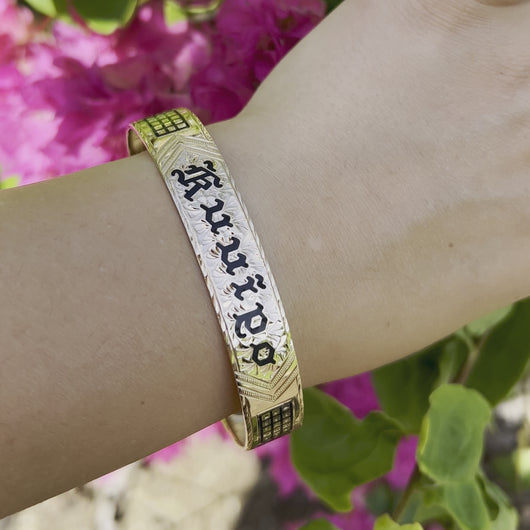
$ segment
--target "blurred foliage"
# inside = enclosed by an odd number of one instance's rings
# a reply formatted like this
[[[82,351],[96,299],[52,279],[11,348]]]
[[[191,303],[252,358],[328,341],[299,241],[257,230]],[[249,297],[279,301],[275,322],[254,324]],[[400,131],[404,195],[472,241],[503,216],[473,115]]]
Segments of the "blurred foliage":
[[[375,528],[379,530],[406,528],[416,529],[435,521],[449,529],[476,530],[517,530],[518,514],[501,488],[485,476],[482,463],[484,434],[490,423],[492,407],[506,397],[525,372],[530,356],[530,298],[484,316],[465,326],[450,336],[406,358],[375,370],[371,376],[383,411],[369,414],[363,421],[356,420],[349,410],[328,395],[315,389],[307,389],[304,393],[306,402],[304,425],[291,434],[291,448],[294,465],[319,498],[338,512],[351,510],[351,491],[356,486],[382,476],[392,468],[395,449],[402,436],[419,434],[416,456],[417,466],[404,492],[394,492],[387,486],[377,486],[367,495],[367,505],[378,518]],[[513,454],[496,458],[491,464],[509,486],[530,484],[530,435],[521,435],[519,447]]]
[[[21,3],[26,4],[39,14],[48,17],[55,18],[72,23],[76,22],[84,24],[94,32],[106,35],[111,33],[129,23],[139,6],[146,2],[146,0],[25,0]],[[199,21],[210,19],[216,14],[223,0],[212,0],[200,2],[193,0],[164,0],[164,12],[166,23],[170,26],[182,20]]]
[[[20,177],[17,175],[10,175],[12,176],[2,178],[0,174],[0,190],[5,189],[16,187],[20,185],[20,181],[21,181]]]
[[[324,0],[324,1],[326,5],[326,13],[330,13],[332,11],[341,4],[344,0]]]
[[[467,385],[480,391],[493,406],[499,403],[507,394],[520,377],[530,357],[530,343],[529,339],[530,317],[530,299],[514,306],[508,314],[497,313],[499,320],[497,324],[481,343],[477,358],[473,365],[466,382]]]
[[[338,528],[325,518],[319,518],[311,521],[298,530],[339,530]]]
[[[304,428],[296,430],[291,436],[291,445],[293,462],[303,478],[327,504],[338,511],[347,512],[352,509],[350,494],[354,487],[374,479],[390,471],[393,465],[394,454],[402,432],[397,422],[384,413],[372,412],[361,421],[355,418],[349,409],[327,394],[315,388],[304,389],[305,416]]]
[[[138,7],[148,0],[19,0],[19,3],[25,4],[32,8],[38,14],[72,23],[77,22],[84,24],[94,32],[107,35],[124,26],[132,19]],[[208,20],[214,17],[224,0],[164,0],[164,12],[166,23],[170,26],[183,20],[198,21]],[[330,13],[344,0],[323,0],[326,6],[326,13]]]
[[[376,524],[375,522],[374,530],[422,530],[422,526],[418,523],[401,525],[392,520],[388,514],[385,514],[377,519]]]

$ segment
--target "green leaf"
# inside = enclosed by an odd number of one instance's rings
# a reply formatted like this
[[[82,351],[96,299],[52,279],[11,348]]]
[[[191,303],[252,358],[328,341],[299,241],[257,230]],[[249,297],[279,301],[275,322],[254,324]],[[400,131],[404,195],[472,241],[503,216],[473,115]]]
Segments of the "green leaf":
[[[383,413],[374,412],[365,417],[363,421],[357,420],[349,410],[332,397],[315,388],[304,389],[304,425],[291,433],[291,454],[293,463],[300,475],[321,499],[337,511],[350,511],[352,507],[350,499],[352,488],[381,476],[392,469],[394,455],[397,444],[402,435],[399,425]]]
[[[368,510],[375,515],[381,515],[385,513],[392,513],[395,505],[396,495],[387,482],[383,481],[371,488],[365,495],[365,503]]]
[[[448,522],[452,520],[443,505],[443,494],[442,485],[432,486],[429,490],[423,490],[420,488],[412,494],[411,499],[401,518],[404,521],[411,520],[409,521],[427,522],[435,520],[446,528]]]
[[[164,10],[164,19],[168,27],[173,25],[183,20],[186,20],[187,18],[186,10],[179,4],[174,0],[164,0],[163,8]]]
[[[463,530],[490,530],[491,526],[486,505],[480,489],[475,478],[468,481],[448,483],[443,486],[443,494],[444,506]]]
[[[311,521],[298,529],[300,530],[340,530],[328,520],[324,518],[321,518]]]
[[[410,523],[414,522],[425,523],[434,520],[441,524],[444,524],[451,520],[446,510],[440,506],[442,497],[442,486],[434,483],[430,478],[425,475],[421,474],[418,479],[412,490],[409,498],[399,515],[398,520],[403,523]]]
[[[515,463],[514,452],[510,453],[504,453],[492,456],[488,460],[488,465],[495,477],[496,481],[498,481],[501,486],[514,492],[518,490],[519,482],[518,474]]]
[[[17,175],[12,175],[8,177],[7,177],[2,180],[0,180],[0,190],[2,189],[6,189],[15,187],[19,186],[21,179],[21,177]]]
[[[513,507],[509,507],[505,505],[501,505],[499,508],[499,512],[497,517],[492,521],[491,528],[493,530],[517,530],[519,527],[519,518],[517,510]]]
[[[479,480],[486,496],[489,501],[495,504],[496,512],[492,519],[491,530],[517,530],[519,521],[517,511],[510,503],[509,499],[499,486],[491,481],[482,473]]]
[[[135,11],[137,0],[114,0],[110,2],[107,0],[72,0],[73,5],[79,14],[93,31],[103,34],[110,34],[120,27],[124,26],[132,17]]]
[[[483,316],[466,325],[467,330],[472,334],[479,337],[483,335],[487,331],[494,326],[501,322],[510,312],[513,308],[513,303],[511,305],[498,309]]]
[[[438,362],[439,375],[434,387],[435,388],[443,384],[452,382],[460,371],[467,359],[470,351],[466,341],[455,335],[444,346]]]
[[[56,17],[58,13],[56,7],[54,0],[24,0],[28,5],[35,10],[47,16],[52,17]]]
[[[423,421],[417,451],[417,461],[421,471],[433,479],[442,483],[471,480],[477,471],[483,448],[483,432],[490,419],[491,409],[487,402],[478,392],[456,384],[447,384],[439,387],[432,394],[430,400],[430,407]]]
[[[530,297],[515,304],[510,314],[496,326],[492,330],[486,337],[467,380],[466,385],[481,392],[492,405],[496,405],[505,397],[521,375],[530,357]]]
[[[67,0],[25,0],[26,3],[33,9],[49,17],[58,18],[66,21],[71,22],[71,18],[68,12]]]
[[[374,530],[423,530],[423,527],[419,523],[407,524],[401,525],[393,521],[388,514],[384,514],[375,521]]]
[[[513,453],[513,463],[515,471],[517,477],[517,481],[518,485],[525,489],[530,489],[530,447],[518,447]]]
[[[377,369],[372,372],[372,380],[382,408],[387,414],[399,422],[406,433],[418,433],[424,416],[429,406],[429,396],[437,384],[449,381],[458,371],[467,358],[468,348],[465,342],[459,337],[451,337],[438,342],[419,352],[406,358]]]
[[[326,14],[328,14],[342,3],[343,0],[325,0],[326,8]]]

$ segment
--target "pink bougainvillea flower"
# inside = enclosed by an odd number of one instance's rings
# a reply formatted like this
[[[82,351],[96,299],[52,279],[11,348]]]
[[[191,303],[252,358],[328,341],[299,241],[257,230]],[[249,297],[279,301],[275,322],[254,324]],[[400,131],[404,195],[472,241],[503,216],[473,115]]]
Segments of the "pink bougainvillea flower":
[[[418,436],[408,436],[401,439],[397,448],[393,468],[385,477],[388,482],[393,488],[400,489],[404,489],[406,486],[414,470],[416,462],[416,451],[418,440]]]
[[[29,110],[20,92],[27,81],[24,73],[27,69],[32,47],[31,38],[37,34],[33,24],[33,17],[29,9],[16,6],[14,0],[0,0],[0,119],[3,131],[0,135],[0,180],[12,174],[24,175],[24,170],[31,171],[45,162],[46,158],[41,152],[52,138],[54,133],[48,129],[47,124],[50,117],[46,112],[38,113],[39,122],[34,125],[30,122],[36,115]],[[24,160],[25,167],[21,168],[20,160]]]
[[[372,384],[370,372],[323,384],[319,388],[335,398],[344,405],[348,407],[358,419],[363,419],[369,412],[379,409],[379,404],[375,390]]]
[[[194,76],[191,85],[191,94],[196,105],[208,109],[209,113],[205,120],[216,121],[227,119],[238,113],[246,104],[259,84],[286,53],[322,19],[325,13],[325,4],[320,0],[299,0],[295,1],[277,0],[225,0],[216,18],[216,23],[208,32],[212,45],[212,59],[208,66]]]
[[[37,135],[36,142],[26,141],[33,151],[32,161],[28,160],[27,149],[12,147],[21,143],[0,137],[0,161],[12,172],[20,173],[25,184],[125,156],[124,133],[129,122],[144,116],[173,107],[186,106],[195,111],[206,123],[232,117],[242,109],[265,74],[295,43],[324,16],[324,2],[317,0],[243,2],[239,0],[225,0],[215,23],[195,26],[184,20],[168,28],[163,19],[162,0],[154,0],[142,6],[132,23],[108,36],[97,35],[81,27],[55,22],[52,34],[42,34],[21,51],[19,42],[28,40],[34,30],[31,13],[15,6],[14,0],[1,0],[0,8],[9,24],[0,25],[1,57],[17,61],[7,78],[12,80],[9,90],[20,95],[0,102],[0,115],[18,123],[21,136],[30,139]],[[244,32],[238,23],[246,17],[251,23]]]
[[[328,520],[338,528],[342,530],[373,530],[373,528],[376,517],[367,510],[365,503],[366,494],[370,486],[364,485],[356,488],[352,491],[351,498],[351,503],[353,508],[350,512],[344,513],[330,513],[327,511],[319,510],[312,515],[311,520],[324,518]],[[297,530],[309,521],[303,521],[298,521],[287,524],[285,530]]]
[[[109,37],[96,36],[80,28],[71,28],[60,22],[55,24],[53,36],[57,48],[66,51],[54,58],[52,66],[45,75],[38,71],[29,76],[31,83],[26,87],[25,97],[33,107],[53,110],[57,124],[57,133],[47,152],[54,163],[47,172],[66,173],[126,155],[124,137],[128,123],[143,116],[178,106],[191,106],[188,85],[191,73],[205,64],[209,57],[209,45],[205,38],[185,21],[170,29],[165,27],[160,3],[144,5],[135,19],[127,28],[117,31]]]
[[[142,6],[138,15],[129,26],[106,37],[60,22],[54,24],[53,31],[25,47],[24,53],[4,52],[1,56],[18,57],[9,64],[11,70],[3,78],[3,91],[13,94],[10,98],[4,97],[0,103],[0,117],[19,123],[22,139],[0,137],[0,161],[12,171],[20,173],[26,183],[74,171],[126,155],[124,136],[128,123],[143,116],[177,106],[193,107],[189,92],[189,79],[194,72],[206,65],[210,57],[209,41],[200,32],[185,21],[170,28],[165,27],[161,1]],[[31,142],[33,129],[40,132],[38,143]],[[33,150],[33,157],[27,157],[27,149]]]
[[[375,522],[375,516],[369,512],[365,504],[366,493],[370,489],[371,485],[363,485],[356,488],[352,491],[351,499],[353,510],[345,514],[341,513],[327,515],[325,517],[342,530],[372,530]]]
[[[32,12],[27,8],[17,6],[13,0],[0,0],[0,64],[6,64],[10,61],[17,61],[23,51],[22,48],[30,39],[34,33]]]
[[[154,462],[154,461],[169,462],[179,455],[185,446],[193,440],[200,439],[207,439],[213,436],[220,436],[227,440],[231,437],[229,434],[221,423],[220,421],[203,429],[180,441],[150,455],[143,460],[147,463]]]

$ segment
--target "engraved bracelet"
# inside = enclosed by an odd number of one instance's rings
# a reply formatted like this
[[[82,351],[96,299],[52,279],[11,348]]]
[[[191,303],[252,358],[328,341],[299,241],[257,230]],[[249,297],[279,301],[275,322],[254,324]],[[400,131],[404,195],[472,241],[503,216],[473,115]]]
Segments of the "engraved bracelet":
[[[224,160],[209,133],[197,117],[189,109],[179,108],[132,123],[128,132],[129,153],[134,154],[147,149],[157,166],[177,208],[194,250],[214,306],[225,341],[234,373],[243,413],[230,415],[222,421],[235,440],[249,450],[286,434],[301,426],[303,419],[303,397],[298,365],[290,332],[278,291],[254,228]]]

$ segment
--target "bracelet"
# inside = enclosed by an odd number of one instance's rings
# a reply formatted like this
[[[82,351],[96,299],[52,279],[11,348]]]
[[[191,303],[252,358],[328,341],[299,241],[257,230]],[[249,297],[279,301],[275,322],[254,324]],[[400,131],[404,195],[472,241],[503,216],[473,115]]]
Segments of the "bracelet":
[[[187,109],[180,108],[158,114],[132,123],[128,131],[128,146],[130,155],[147,149],[157,166],[178,210],[201,268],[225,341],[234,373],[241,404],[241,413],[228,416],[221,421],[238,444],[249,450],[286,434],[303,424],[303,395],[297,360],[290,332],[276,285],[251,221],[224,160],[210,135],[197,116]]]

